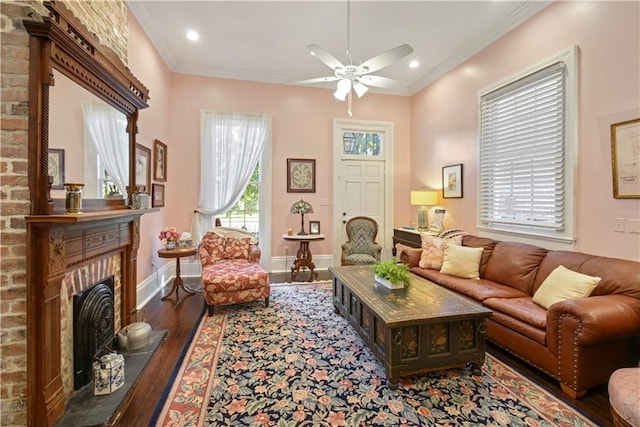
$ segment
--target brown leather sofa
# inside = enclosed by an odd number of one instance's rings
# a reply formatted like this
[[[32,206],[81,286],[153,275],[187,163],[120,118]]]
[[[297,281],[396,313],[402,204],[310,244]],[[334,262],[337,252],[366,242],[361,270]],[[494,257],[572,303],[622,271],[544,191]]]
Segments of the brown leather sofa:
[[[617,368],[637,366],[640,358],[640,263],[632,261],[565,251],[553,251],[527,244],[499,241],[465,234],[462,246],[484,247],[480,267],[480,280],[464,279],[418,267],[421,249],[403,247],[399,259],[410,266],[413,272],[443,286],[477,300],[494,312],[487,322],[487,337],[491,341],[558,380],[563,391],[574,398],[584,397],[588,389],[607,383],[609,377]],[[548,275],[559,265],[580,273],[603,278],[589,297],[561,301],[550,306],[548,310],[533,302],[532,297]]]

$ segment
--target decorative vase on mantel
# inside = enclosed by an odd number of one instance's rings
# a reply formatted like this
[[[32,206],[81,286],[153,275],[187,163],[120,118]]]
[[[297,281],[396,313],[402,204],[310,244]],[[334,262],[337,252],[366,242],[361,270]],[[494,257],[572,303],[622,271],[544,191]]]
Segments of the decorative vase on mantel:
[[[167,250],[174,250],[176,247],[176,240],[167,240],[165,246]]]

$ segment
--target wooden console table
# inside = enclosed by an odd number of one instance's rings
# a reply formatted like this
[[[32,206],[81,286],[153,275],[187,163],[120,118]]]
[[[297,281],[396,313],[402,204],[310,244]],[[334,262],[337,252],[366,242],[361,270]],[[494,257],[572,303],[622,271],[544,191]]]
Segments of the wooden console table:
[[[291,268],[291,281],[293,282],[296,278],[301,268],[308,268],[310,271],[310,276],[309,281],[313,281],[314,276],[317,280],[318,274],[315,270],[315,265],[312,260],[312,254],[309,248],[309,243],[312,241],[319,241],[325,238],[324,234],[291,235],[284,234],[283,238],[288,241],[293,241],[300,242],[300,244],[294,264]]]
[[[394,229],[393,238],[392,255],[395,257],[397,253],[396,248],[396,243],[401,243],[407,246],[415,248],[421,248],[421,238],[420,233],[417,229],[413,230],[407,229],[399,229]]]

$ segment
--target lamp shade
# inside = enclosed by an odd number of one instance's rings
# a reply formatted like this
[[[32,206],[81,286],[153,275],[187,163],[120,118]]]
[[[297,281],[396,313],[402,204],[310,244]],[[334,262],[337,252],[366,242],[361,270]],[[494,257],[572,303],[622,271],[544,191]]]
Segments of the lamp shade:
[[[438,196],[437,191],[427,190],[418,190],[414,191],[411,191],[411,205],[424,206],[432,206],[437,204],[438,200]]]
[[[298,214],[313,213],[313,209],[311,205],[307,202],[301,199],[293,204],[291,208],[290,212],[294,214]]]

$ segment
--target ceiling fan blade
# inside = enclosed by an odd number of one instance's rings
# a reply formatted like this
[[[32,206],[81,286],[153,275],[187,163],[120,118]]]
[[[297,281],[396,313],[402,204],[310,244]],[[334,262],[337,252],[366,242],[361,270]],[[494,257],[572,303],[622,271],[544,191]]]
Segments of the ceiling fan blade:
[[[406,83],[398,80],[392,79],[386,77],[371,75],[363,75],[358,80],[362,83],[371,86],[390,89],[405,89],[407,85]]]
[[[383,52],[383,53],[372,58],[359,65],[359,68],[365,73],[374,72],[390,65],[394,62],[412,53],[413,49],[410,45],[404,44]]]
[[[326,51],[318,45],[314,44],[311,44],[306,46],[312,55],[316,57],[332,69],[335,70],[339,68],[344,68],[344,65],[332,55]]]
[[[293,82],[292,84],[298,85],[307,84],[320,83],[331,82],[339,80],[339,78],[334,76],[330,76],[326,77],[322,77],[305,80]]]

